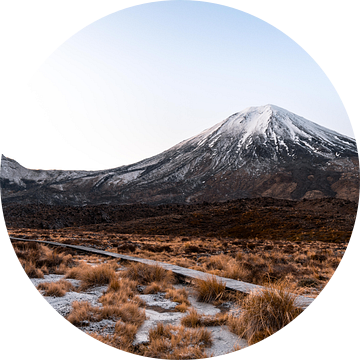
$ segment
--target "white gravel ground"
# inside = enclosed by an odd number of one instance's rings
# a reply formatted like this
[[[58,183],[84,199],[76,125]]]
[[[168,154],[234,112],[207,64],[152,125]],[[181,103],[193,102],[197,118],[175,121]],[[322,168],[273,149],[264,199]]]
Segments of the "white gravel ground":
[[[139,329],[134,341],[134,345],[149,342],[149,330],[155,326],[159,322],[166,324],[179,325],[182,317],[187,314],[173,311],[177,303],[165,298],[165,293],[156,293],[158,294],[139,295],[146,303],[149,308],[145,309],[146,313],[146,320]],[[84,292],[68,291],[64,297],[54,297],[44,296],[48,303],[60,314],[65,317],[70,313],[73,301],[87,301],[93,306],[102,307],[98,300],[106,290],[108,286],[99,286],[88,290]],[[247,342],[230,332],[226,326],[215,326],[206,328],[212,332],[213,338],[213,345],[205,350],[208,356],[219,356],[231,352],[235,346],[246,347]],[[103,320],[99,322],[85,322],[80,329],[87,332],[97,332],[103,334],[113,334],[116,321],[108,320]],[[191,304],[200,314],[209,315],[215,315],[221,311],[212,304],[203,303],[197,301],[195,295],[190,292],[189,299]],[[45,275],[44,279],[30,279],[35,286],[44,282],[55,282],[64,278],[64,275]],[[73,284],[75,288],[79,286],[80,281],[72,279],[65,279]],[[185,286],[176,284],[175,288],[181,288]],[[230,308],[229,311],[239,311],[238,309]]]

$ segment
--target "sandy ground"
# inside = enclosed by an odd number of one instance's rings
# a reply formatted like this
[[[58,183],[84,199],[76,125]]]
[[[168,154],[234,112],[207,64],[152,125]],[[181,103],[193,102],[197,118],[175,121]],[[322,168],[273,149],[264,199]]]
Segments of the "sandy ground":
[[[149,339],[149,330],[155,326],[159,321],[165,324],[180,325],[181,318],[187,314],[173,311],[177,303],[165,298],[165,293],[156,293],[158,294],[139,295],[146,303],[146,320],[139,329],[135,339],[134,344],[148,343]],[[73,301],[87,301],[93,306],[103,306],[97,301],[106,290],[108,286],[98,286],[90,289],[84,292],[68,291],[64,297],[56,297],[44,296],[48,303],[60,314],[65,317],[70,313]],[[219,356],[233,351],[234,346],[247,347],[247,342],[230,332],[226,326],[214,326],[206,328],[212,332],[213,338],[213,345],[205,351],[210,356]],[[99,322],[87,322],[80,329],[87,332],[96,332],[104,335],[113,333],[116,321],[108,320],[103,320]],[[211,304],[198,302],[191,289],[187,288],[190,293],[189,298],[191,305],[200,313],[206,315],[215,315],[220,312],[220,309]],[[30,279],[35,286],[43,282],[55,282],[63,278],[63,275],[45,275],[44,279]],[[67,279],[76,288],[79,284],[79,280]],[[238,311],[233,304],[229,304],[229,310]],[[176,285],[175,287],[179,288],[184,287],[184,285]]]

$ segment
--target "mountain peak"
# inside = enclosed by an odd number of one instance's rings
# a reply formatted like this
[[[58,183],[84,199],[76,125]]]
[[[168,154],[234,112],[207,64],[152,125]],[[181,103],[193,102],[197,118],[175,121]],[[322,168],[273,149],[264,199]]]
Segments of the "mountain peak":
[[[233,168],[240,168],[251,162],[255,162],[259,166],[269,164],[269,160],[279,163],[302,159],[310,161],[323,161],[327,159],[335,159],[341,156],[357,156],[356,144],[354,140],[306,119],[287,110],[272,104],[250,107],[232,115],[213,127],[204,131],[200,134],[181,143],[173,148],[179,149],[188,146],[186,151],[210,151],[211,158],[216,159],[217,165],[225,162]]]
[[[2,195],[12,201],[43,201],[49,203],[67,203],[76,205],[87,203],[131,203],[139,201],[153,203],[207,201],[221,201],[243,197],[268,196],[292,199],[331,196],[357,199],[359,190],[357,150],[355,140],[335,132],[275,105],[269,104],[261,106],[250,107],[232,115],[223,121],[195,136],[182,142],[159,154],[137,163],[108,170],[92,172],[70,171],[35,171],[26,169],[13,161],[2,161],[1,177]]]

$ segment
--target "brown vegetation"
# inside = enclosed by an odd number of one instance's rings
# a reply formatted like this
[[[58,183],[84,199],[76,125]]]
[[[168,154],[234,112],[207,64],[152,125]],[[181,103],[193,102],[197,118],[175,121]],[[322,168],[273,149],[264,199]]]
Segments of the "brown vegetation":
[[[226,289],[225,283],[217,280],[214,275],[205,280],[195,280],[195,288],[198,297],[198,301],[209,302],[213,302],[218,300],[222,300],[225,296],[225,287]]]
[[[188,314],[181,319],[181,324],[184,326],[194,328],[198,327],[215,326],[220,326],[225,324],[228,320],[228,314],[224,313],[220,313],[213,316],[209,316],[200,314],[193,308],[191,308],[188,312]]]
[[[75,265],[72,255],[57,249],[53,250],[44,245],[36,243],[27,243],[17,242],[14,245],[14,249],[17,256],[27,275],[31,278],[43,278],[45,274],[53,273],[62,274],[67,270],[69,266]]]
[[[148,285],[155,282],[159,283],[162,282],[170,284],[174,281],[174,276],[172,272],[165,269],[158,265],[148,265],[140,263],[130,263],[127,268],[123,275],[124,276],[139,283],[144,285]]]
[[[46,296],[51,296],[60,297],[64,296],[67,292],[74,289],[71,283],[68,281],[62,279],[56,282],[42,283],[40,283],[37,287],[37,289],[40,290],[44,291],[43,295]]]
[[[116,275],[114,268],[109,264],[102,264],[97,266],[93,266],[89,265],[83,263],[79,266],[71,269],[67,272],[65,277],[75,279],[81,280],[81,289],[86,289],[93,286],[107,285],[115,281]]]
[[[140,350],[142,355],[149,357],[163,359],[191,359],[206,358],[207,356],[204,350],[205,346],[210,346],[212,343],[211,333],[204,328],[188,329],[182,326],[163,325],[162,323],[158,323],[156,327],[150,330],[149,335],[150,341],[148,345]]]
[[[80,328],[88,321],[97,322],[108,318],[117,322],[112,335],[90,334],[95,338],[117,348],[149,357],[183,359],[207,357],[204,348],[211,343],[211,335],[203,327],[226,325],[236,334],[247,339],[250,344],[256,343],[285,326],[301,312],[294,304],[293,292],[315,297],[326,284],[336,269],[345,251],[351,232],[356,211],[353,203],[327,199],[296,202],[252,199],[247,201],[235,201],[229,203],[166,208],[136,207],[127,209],[120,220],[108,223],[94,223],[59,229],[9,229],[10,235],[88,246],[117,253],[129,253],[133,256],[166,262],[201,271],[210,275],[207,280],[194,281],[194,290],[199,300],[216,304],[235,298],[213,275],[268,286],[265,290],[239,297],[242,310],[237,316],[221,313],[215,316],[205,316],[190,307],[187,290],[173,288],[176,279],[172,273],[158,266],[152,266],[139,263],[126,263],[126,270],[119,270],[117,261],[107,261],[105,265],[101,256],[84,254],[75,250],[56,249],[35,243],[14,242],[14,249],[28,276],[41,278],[50,273],[65,274],[67,278],[81,279],[80,290],[85,290],[93,286],[108,285],[107,291],[98,301],[103,305],[97,308],[86,302],[75,302],[67,319]],[[151,332],[149,345],[133,346],[135,334],[145,319],[144,302],[138,295],[140,291],[146,294],[166,293],[165,297],[180,304],[176,306],[175,311],[187,312],[178,327],[159,324]],[[53,284],[41,284],[37,287],[46,295],[61,296],[72,288],[64,280]],[[110,218],[121,216],[112,212],[113,208],[109,207]],[[70,216],[70,209],[64,210]],[[89,210],[75,209],[80,212]]]
[[[252,293],[245,298],[241,304],[241,312],[238,317],[234,316],[229,317],[227,323],[230,330],[239,336],[247,339],[249,344],[254,344],[273,334],[288,324],[300,314],[302,310],[296,307],[295,302],[296,295],[289,292],[288,284],[284,282],[276,284],[269,284],[269,287],[263,289]]]

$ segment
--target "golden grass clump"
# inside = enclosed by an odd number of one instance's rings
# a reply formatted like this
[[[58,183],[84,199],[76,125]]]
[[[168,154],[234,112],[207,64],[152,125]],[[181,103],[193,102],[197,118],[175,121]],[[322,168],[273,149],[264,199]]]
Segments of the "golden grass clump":
[[[211,332],[204,328],[188,329],[182,326],[164,325],[158,322],[157,326],[149,331],[149,344],[145,346],[141,349],[144,356],[165,359],[192,359],[205,358],[207,357],[204,348],[208,346],[211,346],[212,342]]]
[[[74,301],[72,305],[72,310],[68,316],[67,315],[67,320],[76,326],[81,326],[85,320],[86,321],[98,322],[104,319],[110,319],[117,320],[121,319],[123,322],[128,323],[139,326],[143,323],[146,318],[145,309],[140,309],[138,305],[134,303],[125,303],[118,306],[110,305],[106,305],[102,307],[95,307],[87,302],[80,302]]]
[[[80,289],[86,289],[93,286],[104,285],[110,284],[116,277],[115,271],[111,265],[107,264],[103,264],[96,266],[92,266],[85,264],[73,268],[68,271],[65,276],[67,278],[71,278],[81,280]]]
[[[95,333],[89,333],[89,335],[95,339],[100,341],[106,344],[121,350],[129,352],[134,352],[132,344],[133,340],[134,340],[137,328],[131,324],[123,324],[122,328],[116,324],[115,333],[112,335],[102,335]],[[136,330],[134,335],[134,329]]]
[[[188,307],[189,306],[185,303],[182,303],[180,304],[176,306],[175,305],[175,310],[179,312],[183,312],[183,313],[187,311]]]
[[[135,294],[136,286],[136,282],[133,281],[126,278],[122,278],[118,279],[117,278],[113,278],[110,283],[106,292],[103,296],[100,297],[99,301],[104,305],[120,305],[129,301],[134,302],[141,306],[144,302]]]
[[[144,294],[155,294],[159,292],[165,291],[168,285],[169,284],[167,284],[163,282],[153,282],[147,286],[144,290]]]
[[[44,278],[44,274],[41,269],[37,268],[35,264],[31,261],[22,261],[22,264],[25,272],[29,278]]]
[[[80,302],[75,300],[72,304],[72,309],[70,313],[68,314],[67,319],[69,322],[76,326],[80,326],[84,321],[96,321],[96,317],[99,311],[99,308],[94,307],[88,302],[84,301]]]
[[[182,318],[181,319],[181,325],[188,327],[194,328],[202,326],[202,315],[197,312],[194,308],[192,308],[188,311],[187,315]]]
[[[212,326],[220,326],[226,324],[226,323],[228,319],[228,315],[225,313],[220,313],[213,316],[200,314],[193,308],[191,308],[186,316],[184,316],[181,320],[181,325],[192,328]]]
[[[118,321],[115,326],[115,335],[116,337],[120,337],[121,339],[122,346],[125,346],[124,345],[128,348],[131,346],[135,338],[139,325],[134,324],[130,323],[125,323],[121,321]]]
[[[154,282],[162,282],[170,284],[174,282],[174,276],[172,272],[165,269],[158,265],[150,265],[139,263],[130,263],[127,269],[124,273],[124,276],[132,280],[136,281],[140,284],[146,285],[150,284]]]
[[[43,296],[51,296],[60,297],[64,296],[67,292],[73,289],[73,288],[72,284],[68,281],[62,279],[56,282],[42,283],[40,283],[37,287],[38,290],[43,290],[44,292]]]
[[[242,303],[242,311],[238,317],[232,316],[228,318],[227,324],[230,330],[237,335],[246,338],[249,344],[254,344],[273,334],[285,326],[298,316],[303,311],[295,306],[296,295],[289,292],[286,282],[282,282],[275,284],[271,284],[266,288],[253,292],[246,297]]]
[[[27,244],[14,244],[14,250],[25,270],[25,271],[30,278],[43,278],[43,274],[54,273],[63,274],[69,266],[75,264],[72,255],[59,252],[48,247],[37,243],[29,243]]]
[[[180,289],[168,288],[166,291],[165,299],[166,298],[173,300],[171,301],[177,302],[181,304],[186,304],[184,305],[190,306],[190,303],[188,299],[188,290],[187,292],[184,288]]]
[[[223,299],[225,297],[225,293],[226,285],[222,281],[218,281],[216,277],[212,276],[204,280],[195,280],[195,288],[198,297],[198,301],[207,302],[209,303],[212,302]]]

